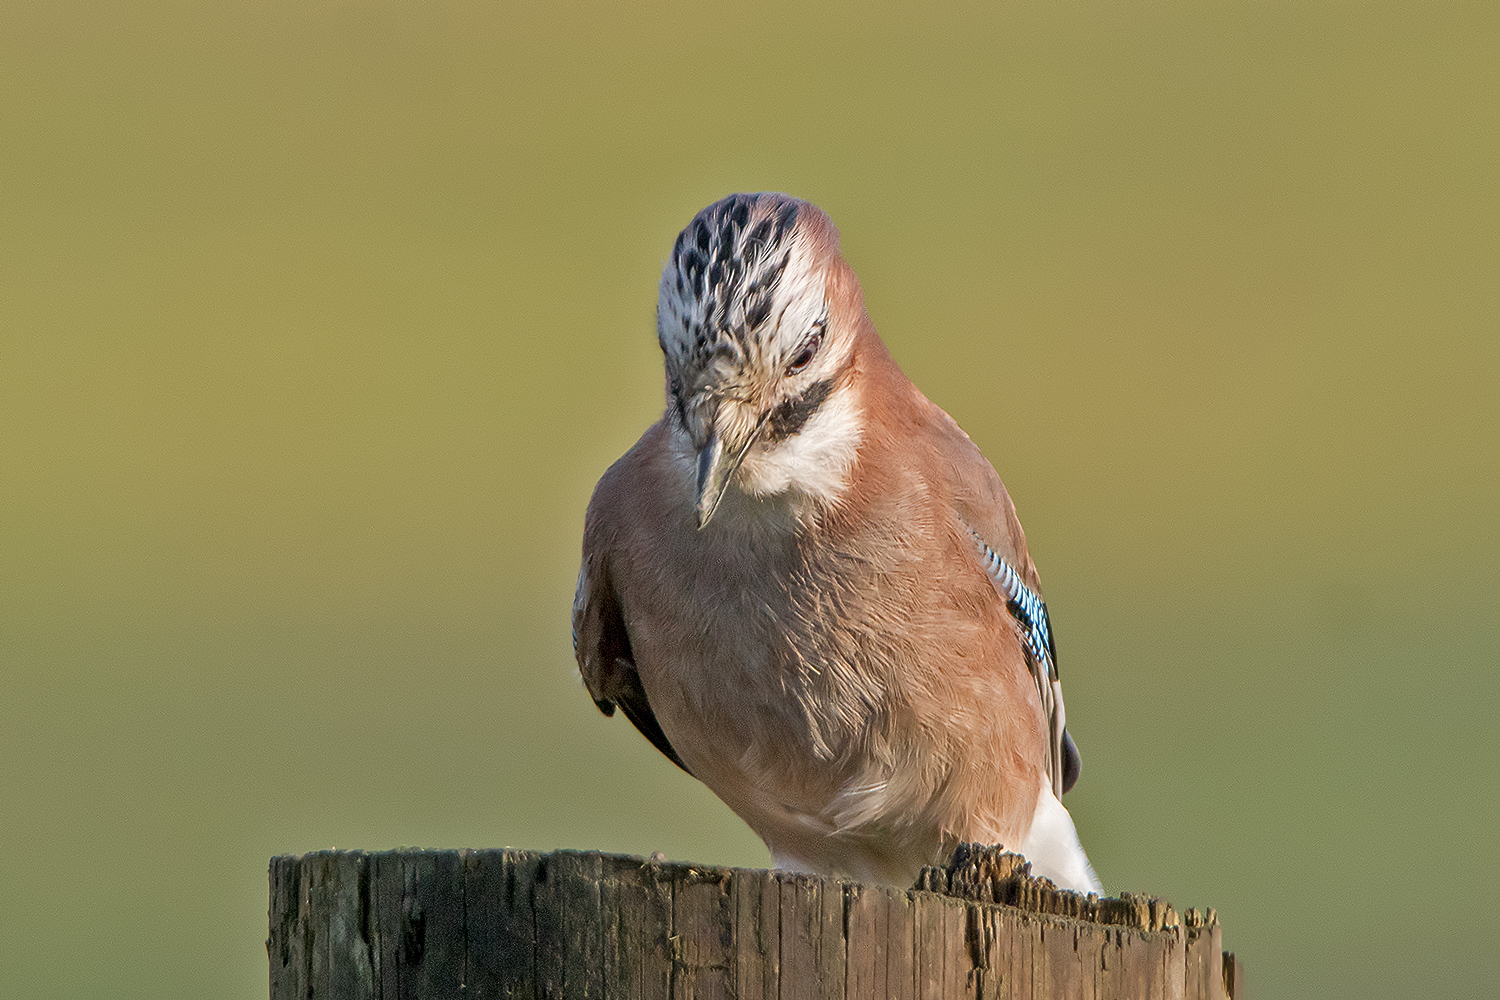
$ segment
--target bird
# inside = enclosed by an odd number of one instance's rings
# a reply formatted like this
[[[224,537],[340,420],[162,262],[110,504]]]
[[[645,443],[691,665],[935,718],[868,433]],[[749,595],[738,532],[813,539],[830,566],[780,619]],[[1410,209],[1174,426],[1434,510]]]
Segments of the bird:
[[[733,194],[699,211],[677,237],[659,280],[656,326],[666,374],[664,415],[601,477],[588,504],[572,621],[579,676],[606,717],[618,710],[668,759],[710,788],[763,839],[777,868],[909,886],[927,865],[944,863],[960,843],[995,844],[1025,855],[1033,873],[1079,893],[1101,890],[1061,796],[1078,778],[1081,760],[1066,721],[1050,619],[1023,531],[1005,485],[971,439],[906,377],[878,335],[831,218],[811,203],[780,193]]]

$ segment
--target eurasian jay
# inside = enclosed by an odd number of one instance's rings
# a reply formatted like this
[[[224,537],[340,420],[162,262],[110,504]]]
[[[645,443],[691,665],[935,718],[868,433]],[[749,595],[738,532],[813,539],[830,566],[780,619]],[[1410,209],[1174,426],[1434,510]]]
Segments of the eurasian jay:
[[[1101,890],[1060,796],[1077,779],[1080,757],[1068,733],[1048,614],[1020,524],[1003,483],[970,438],[904,376],[876,332],[830,218],[813,205],[778,193],[731,196],[702,210],[678,236],[660,282],[656,325],[666,372],[666,412],[601,479],[589,504],[573,616],[575,650],[583,683],[606,716],[618,707],[661,752],[716,793],[764,839],[778,867],[910,886],[923,865],[938,863],[960,842],[1002,843],[1060,886],[1085,892]]]

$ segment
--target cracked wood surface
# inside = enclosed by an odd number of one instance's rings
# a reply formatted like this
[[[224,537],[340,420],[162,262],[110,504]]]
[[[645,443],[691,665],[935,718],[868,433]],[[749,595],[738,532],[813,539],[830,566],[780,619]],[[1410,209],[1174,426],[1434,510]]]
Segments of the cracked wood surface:
[[[269,955],[271,999],[430,1000],[437,998],[710,998],[975,1000],[1145,1000],[1244,1000],[1244,966],[1223,950],[1214,911],[1178,913],[1162,900],[1130,895],[1107,899],[1061,891],[1030,875],[1022,858],[965,844],[946,868],[928,868],[912,890],[778,871],[717,868],[587,852],[496,850],[325,851],[271,859]]]

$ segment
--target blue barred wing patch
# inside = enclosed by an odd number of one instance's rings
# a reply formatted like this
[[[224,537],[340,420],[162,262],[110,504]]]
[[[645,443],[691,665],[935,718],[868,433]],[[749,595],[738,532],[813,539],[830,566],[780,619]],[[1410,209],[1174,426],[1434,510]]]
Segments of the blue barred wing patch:
[[[1076,746],[1066,732],[1066,718],[1051,626],[1045,603],[1020,577],[1018,573],[965,521],[965,525],[977,547],[985,571],[1006,603],[1008,612],[1016,623],[1027,668],[1035,682],[1048,729],[1047,766],[1053,791],[1060,796],[1076,782],[1081,764]]]
[[[1023,582],[1015,570],[986,543],[976,537],[976,542],[981,546],[986,571],[999,585],[1006,596],[1008,609],[1021,626],[1027,651],[1036,663],[1045,664],[1048,680],[1056,680],[1058,675],[1054,645],[1045,602]]]

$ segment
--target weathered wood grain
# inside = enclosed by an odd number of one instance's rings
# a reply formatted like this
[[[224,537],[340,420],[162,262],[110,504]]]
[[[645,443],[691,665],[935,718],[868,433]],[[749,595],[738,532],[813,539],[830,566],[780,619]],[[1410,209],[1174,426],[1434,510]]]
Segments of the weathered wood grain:
[[[776,1000],[779,996],[780,968],[780,886],[774,875],[766,871],[735,872],[730,881],[730,896],[734,911],[736,952],[734,957],[735,977],[735,996],[744,1000]]]
[[[1243,963],[1232,953],[1226,951],[1223,955],[1223,977],[1224,993],[1228,1000],[1245,1000],[1245,971]]]
[[[965,845],[946,868],[928,868],[911,890],[787,872],[712,868],[585,852],[465,851],[322,852],[273,858],[270,868],[270,993],[272,1000],[432,1000],[439,998],[666,1000],[1044,1000],[1245,1000],[1243,965],[1221,948],[1221,931],[1213,910],[1177,912],[1160,899],[1127,895],[1111,900],[1058,891],[1013,855]]]

